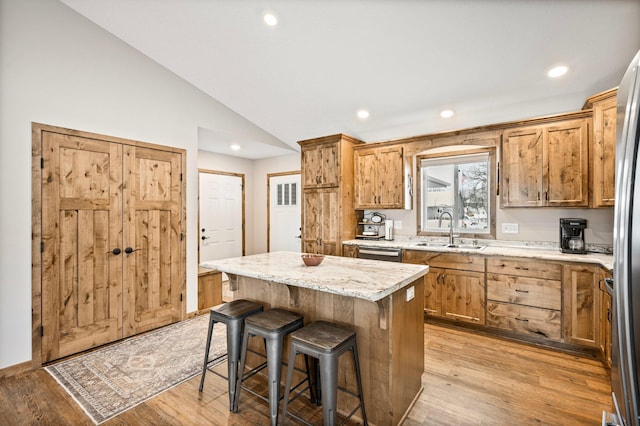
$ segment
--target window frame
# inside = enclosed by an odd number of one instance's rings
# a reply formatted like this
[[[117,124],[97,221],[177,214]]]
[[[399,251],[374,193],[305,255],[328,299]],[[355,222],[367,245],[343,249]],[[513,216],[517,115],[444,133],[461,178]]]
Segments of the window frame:
[[[416,154],[416,194],[417,202],[416,211],[417,235],[422,236],[449,236],[449,231],[436,231],[423,229],[422,218],[423,202],[422,171],[421,160],[437,159],[449,157],[453,159],[459,157],[467,155],[484,154],[488,153],[489,159],[489,175],[488,179],[489,207],[488,232],[466,232],[453,230],[461,238],[486,239],[496,239],[496,233],[497,184],[498,175],[497,162],[497,151],[495,146],[477,147],[473,148],[469,147],[450,147],[441,147],[426,151]]]

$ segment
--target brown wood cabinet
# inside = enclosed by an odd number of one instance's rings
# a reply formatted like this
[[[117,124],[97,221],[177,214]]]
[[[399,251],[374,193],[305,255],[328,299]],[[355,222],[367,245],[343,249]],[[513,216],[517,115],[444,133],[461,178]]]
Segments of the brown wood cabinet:
[[[198,275],[198,310],[202,311],[222,303],[222,273],[216,270],[204,268],[200,267]]]
[[[612,296],[607,292],[604,281],[607,278],[612,278],[611,273],[603,268],[601,268],[599,272],[599,289],[601,310],[600,317],[600,349],[602,357],[606,364],[611,368],[612,357],[611,337],[612,329]]]
[[[302,251],[312,253],[321,253],[331,255],[342,255],[342,241],[355,238],[356,224],[356,213],[354,207],[353,180],[353,146],[363,143],[343,134],[335,135],[297,142],[301,145],[301,163],[303,187],[302,198]]]
[[[615,191],[615,159],[616,149],[617,89],[613,89],[595,96],[588,101],[593,107],[593,145],[591,166],[592,170],[592,207],[609,207],[614,205]]]
[[[531,336],[541,336],[557,341],[561,340],[561,313],[562,303],[561,286],[562,266],[557,263],[521,258],[501,258],[487,258],[487,325]]]
[[[502,150],[502,189],[501,202],[503,207],[530,207],[553,206],[587,207],[589,202],[588,175],[589,128],[592,120],[584,118],[535,126],[507,130],[503,133]]]
[[[415,250],[403,250],[403,261],[407,263],[425,264],[430,266],[429,272],[426,277],[425,290],[425,310],[428,314],[453,320],[478,324],[485,324],[485,295],[484,258],[480,256],[473,256],[461,254],[430,252]]]
[[[348,245],[344,244],[342,250],[342,256],[345,257],[358,258],[359,256],[359,247],[356,245]]]
[[[595,348],[600,346],[600,336],[601,296],[599,291],[600,268],[590,264],[564,264],[563,269],[563,310],[564,338],[565,342]]]
[[[381,208],[390,209],[405,208],[405,190],[403,146],[383,146],[381,147],[356,149],[354,154],[355,182],[355,209],[366,209]]]

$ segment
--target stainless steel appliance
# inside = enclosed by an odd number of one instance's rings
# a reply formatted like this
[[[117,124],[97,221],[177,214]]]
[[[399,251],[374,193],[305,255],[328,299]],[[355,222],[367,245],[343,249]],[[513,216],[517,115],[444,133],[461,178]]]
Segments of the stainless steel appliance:
[[[388,248],[368,246],[359,246],[359,258],[366,259],[387,261],[396,262],[402,262],[402,250],[398,248]]]
[[[609,417],[603,416],[603,423],[631,426],[640,425],[639,401],[640,329],[640,160],[639,156],[640,96],[640,52],[637,53],[620,83],[617,96],[616,188],[614,214],[614,269],[612,313],[612,394],[615,412]]]
[[[579,254],[585,254],[586,250],[584,238],[584,231],[587,226],[587,222],[586,219],[572,218],[560,218],[560,244],[561,252]]]

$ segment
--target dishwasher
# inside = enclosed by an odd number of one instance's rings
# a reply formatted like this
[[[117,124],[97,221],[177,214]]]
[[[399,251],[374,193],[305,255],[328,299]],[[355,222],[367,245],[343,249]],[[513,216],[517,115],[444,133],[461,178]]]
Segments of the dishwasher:
[[[370,246],[359,246],[359,258],[364,259],[387,261],[396,262],[402,262],[402,249],[398,248],[389,248]]]

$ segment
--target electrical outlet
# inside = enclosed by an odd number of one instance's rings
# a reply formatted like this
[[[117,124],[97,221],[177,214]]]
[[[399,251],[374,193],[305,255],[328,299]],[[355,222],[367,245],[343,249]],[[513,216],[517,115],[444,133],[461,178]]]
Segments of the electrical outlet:
[[[394,223],[394,228],[397,229],[402,229],[402,221],[398,220],[395,220]]]
[[[519,232],[518,225],[517,223],[503,223],[502,226],[502,232],[506,234],[507,233],[517,234]]]
[[[406,292],[406,301],[408,302],[415,298],[415,288],[416,287],[412,286],[408,288]]]

